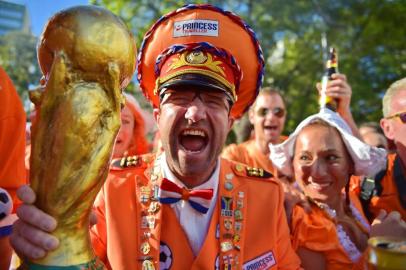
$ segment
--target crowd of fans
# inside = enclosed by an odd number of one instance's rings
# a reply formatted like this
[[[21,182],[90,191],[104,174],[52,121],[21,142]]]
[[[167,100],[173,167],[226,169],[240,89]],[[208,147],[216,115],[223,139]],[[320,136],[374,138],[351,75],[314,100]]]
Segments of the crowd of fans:
[[[225,138],[234,120],[235,109],[248,104],[249,100],[235,99],[232,92],[235,82],[228,77],[221,78],[194,71],[201,66],[188,64],[176,80],[164,73],[164,64],[159,78],[170,78],[149,91],[158,91],[159,103],[154,105],[154,115],[159,132],[153,143],[146,135],[151,126],[148,112],[143,111],[134,98],[126,94],[126,102],[121,111],[121,129],[117,135],[108,178],[95,203],[91,231],[92,242],[99,259],[112,269],[134,269],[139,267],[137,255],[140,249],[135,238],[147,243],[155,231],[147,232],[144,227],[139,228],[139,208],[149,211],[144,202],[138,198],[140,190],[154,189],[157,183],[146,178],[146,171],[159,167],[159,172],[148,172],[169,185],[176,184],[182,190],[212,190],[211,197],[220,199],[211,201],[203,215],[182,200],[169,205],[161,199],[160,238],[165,244],[151,245],[150,258],[141,259],[142,267],[154,262],[155,251],[167,247],[172,253],[172,269],[191,269],[191,264],[198,269],[214,268],[216,263],[238,267],[254,265],[263,257],[267,268],[277,264],[280,269],[366,269],[368,239],[378,236],[406,237],[406,77],[395,82],[386,91],[383,101],[383,116],[380,123],[364,123],[357,127],[351,113],[351,87],[344,74],[335,74],[325,93],[339,102],[336,113],[322,107],[319,113],[306,117],[289,136],[283,135],[285,121],[289,111],[282,92],[266,87],[261,90],[247,113],[253,128],[251,138],[246,142],[224,146]],[[27,186],[21,186],[29,183],[29,138],[25,136],[25,114],[11,81],[0,68],[0,186],[10,194],[14,204],[14,212],[1,218],[0,251],[0,269],[9,269],[12,251],[9,238],[17,255],[33,259],[44,257],[46,253],[58,247],[60,241],[50,234],[57,225],[52,217],[33,207],[35,193]],[[210,55],[213,50],[203,47],[194,47],[175,54],[200,51]],[[238,96],[244,91],[251,91],[247,76],[243,76]],[[232,54],[236,54],[243,72],[247,69],[238,49],[230,48]],[[258,48],[254,44],[252,51],[244,52],[247,58],[255,58]],[[233,214],[228,215],[226,201],[234,199]],[[211,9],[200,8],[195,11],[212,12],[220,22],[223,18]],[[219,243],[222,256],[219,260],[215,243]],[[19,217],[11,233],[10,226],[16,219],[16,211]],[[238,28],[237,35],[246,36],[246,31]],[[164,187],[158,196],[164,198]],[[320,85],[315,85],[315,92],[320,91]],[[15,192],[20,187],[19,200]],[[165,266],[161,260],[159,264],[163,270]],[[222,81],[231,82],[231,88]],[[241,219],[236,216],[241,209]],[[153,33],[159,31],[159,23]],[[225,59],[218,60],[225,65]],[[147,39],[154,46],[159,46]]]

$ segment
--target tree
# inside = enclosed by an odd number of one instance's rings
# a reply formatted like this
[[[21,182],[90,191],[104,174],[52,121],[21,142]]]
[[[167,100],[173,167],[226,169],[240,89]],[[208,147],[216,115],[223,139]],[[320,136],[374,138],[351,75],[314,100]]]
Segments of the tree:
[[[21,32],[10,32],[0,37],[0,64],[4,69],[12,80],[18,93],[22,100],[26,111],[29,111],[30,103],[28,97],[28,89],[33,86],[38,84],[41,77],[41,73],[37,64],[36,51],[37,38],[32,35]]]
[[[327,48],[322,48],[321,39],[325,35],[329,45],[337,46],[339,53],[339,67],[341,72],[346,74],[353,89],[352,110],[357,122],[378,121],[381,116],[381,97],[391,82],[405,75],[406,50],[403,48],[406,40],[406,28],[402,27],[406,6],[403,1],[377,0],[365,1],[355,0],[329,1],[325,0],[297,1],[276,0],[272,1],[260,0],[245,0],[241,1],[208,1],[208,2],[233,11],[239,14],[254,28],[261,43],[267,62],[265,85],[272,85],[282,90],[287,101],[289,116],[286,129],[288,134],[307,115],[315,113],[318,109],[315,85],[321,78],[324,68],[323,54]],[[113,2],[105,0],[92,0],[93,3],[105,6],[123,18],[135,32],[140,45],[141,37],[154,21],[163,14],[181,5],[176,1],[139,1],[121,0]]]
[[[247,19],[258,33],[267,59],[267,68],[265,84],[272,84],[283,90],[288,104],[289,118],[286,130],[291,131],[303,117],[317,111],[317,95],[315,89],[315,83],[320,80],[324,68],[323,51],[321,44],[321,39],[324,33],[329,44],[337,47],[339,51],[339,64],[340,72],[346,74],[353,89],[352,109],[356,122],[373,121],[378,121],[381,116],[381,97],[391,82],[405,76],[406,51],[404,45],[406,38],[406,29],[401,26],[406,8],[403,1],[362,1],[356,0],[334,1],[317,0],[309,1],[276,1],[256,1],[252,6],[252,12]]]

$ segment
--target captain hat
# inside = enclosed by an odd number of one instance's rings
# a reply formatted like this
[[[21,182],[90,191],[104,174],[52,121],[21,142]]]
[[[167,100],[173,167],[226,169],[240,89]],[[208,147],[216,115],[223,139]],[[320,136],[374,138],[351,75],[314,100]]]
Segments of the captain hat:
[[[155,107],[159,107],[160,97],[166,89],[184,85],[200,86],[201,91],[216,89],[225,92],[233,104],[230,114],[234,119],[241,116],[255,100],[263,80],[264,66],[263,54],[254,32],[242,19],[235,14],[207,4],[189,4],[162,17],[151,27],[144,37],[137,60],[138,78],[143,93]]]

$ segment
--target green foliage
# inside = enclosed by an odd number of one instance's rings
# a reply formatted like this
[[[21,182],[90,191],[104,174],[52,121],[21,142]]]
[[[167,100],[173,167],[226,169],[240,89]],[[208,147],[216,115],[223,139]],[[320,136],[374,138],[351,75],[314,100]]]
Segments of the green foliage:
[[[24,104],[26,111],[28,111],[30,103],[28,99],[28,91],[29,87],[38,84],[41,76],[37,62],[36,49],[37,38],[31,35],[20,32],[11,32],[0,37],[0,64],[12,80]]]
[[[406,75],[406,52],[405,48],[406,30],[403,26],[406,12],[405,0],[343,0],[339,1],[317,0],[308,1],[264,0],[230,0],[212,1],[195,1],[199,3],[210,3],[235,12],[243,17],[256,32],[264,52],[267,64],[264,85],[271,85],[280,89],[284,94],[289,111],[285,134],[291,132],[300,120],[318,110],[316,84],[321,78],[324,68],[324,51],[320,41],[324,34],[329,44],[338,48],[340,72],[346,74],[353,90],[352,111],[357,122],[378,121],[381,116],[381,98],[390,83]],[[26,90],[29,84],[36,84],[40,76],[36,63],[35,50],[36,38],[22,34],[13,33],[0,38],[0,62],[15,82],[19,92],[26,100]],[[124,20],[133,32],[139,46],[145,33],[160,16],[185,4],[172,0],[118,0],[114,1],[102,0],[90,0],[90,3],[106,7]],[[137,85],[131,85],[128,90],[135,93],[143,108],[150,108],[137,89]]]
[[[321,43],[322,35],[326,36],[329,46],[333,45],[338,48],[340,72],[346,74],[353,90],[352,109],[356,122],[378,121],[381,116],[381,98],[390,83],[406,75],[406,51],[404,47],[406,39],[406,29],[403,25],[406,6],[404,1],[374,0],[369,1],[353,0],[332,1],[324,0],[303,1],[267,0],[252,0],[232,1],[210,1],[206,2],[234,11],[243,17],[255,30],[263,48],[267,63],[264,85],[272,85],[278,88],[284,93],[289,112],[286,133],[290,133],[301,119],[318,110],[316,84],[320,80],[324,70],[323,49]],[[138,1],[122,0],[116,1],[94,0],[90,2],[106,7],[122,17],[135,32],[139,43],[142,36],[155,20],[165,13],[182,5],[176,1]]]

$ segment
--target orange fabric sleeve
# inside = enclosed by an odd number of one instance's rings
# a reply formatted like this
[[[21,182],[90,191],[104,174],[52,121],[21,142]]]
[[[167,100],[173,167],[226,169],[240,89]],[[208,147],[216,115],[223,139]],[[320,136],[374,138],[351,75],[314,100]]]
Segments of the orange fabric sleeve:
[[[277,209],[278,211],[277,219],[279,224],[278,225],[279,230],[278,237],[278,248],[277,252],[280,259],[278,265],[281,266],[277,269],[286,270],[301,269],[303,268],[297,268],[297,265],[300,265],[300,260],[291,245],[289,233],[289,227],[287,223],[287,219],[284,206],[284,195],[283,190],[281,185],[279,185],[279,200]]]
[[[229,145],[223,149],[223,151],[221,155],[223,158],[234,161],[241,162],[242,158],[245,157],[244,153],[238,149],[240,148],[235,144],[231,144]]]
[[[295,250],[300,246],[314,251],[318,251],[322,252],[330,250],[336,247],[335,243],[330,240],[337,238],[336,237],[336,230],[333,222],[323,217],[323,213],[319,212],[319,209],[313,207],[314,214],[310,215],[306,214],[303,208],[298,205],[294,207],[292,215],[292,230],[291,234],[293,247]]]
[[[299,247],[303,247],[313,251],[322,253],[325,256],[328,270],[351,269],[353,270],[364,269],[365,257],[365,251],[362,255],[364,256],[354,263],[348,258],[340,244],[336,230],[335,223],[326,217],[322,210],[314,206],[311,213],[307,214],[303,208],[297,205],[293,210],[292,219],[292,230],[291,234],[293,247],[296,251]],[[362,213],[361,206],[355,195],[350,193],[353,205]]]
[[[406,220],[406,209],[403,208],[399,199],[399,191],[396,185],[394,177],[394,168],[395,160],[398,154],[389,154],[388,157],[388,167],[385,175],[381,181],[382,188],[382,192],[379,196],[375,196],[371,199],[370,206],[370,210],[374,217],[378,216],[381,209],[385,209],[388,213],[392,211],[398,211],[401,215],[403,220]]]
[[[25,156],[25,132],[26,118],[22,103],[11,80],[3,69],[0,67],[0,154],[0,187],[6,189],[10,194],[14,203],[14,212],[20,203],[16,195],[16,190],[22,185],[27,184],[24,160]]]
[[[355,193],[355,194],[359,195],[361,191],[362,180],[362,176],[358,176],[352,175],[350,179],[350,191]]]

